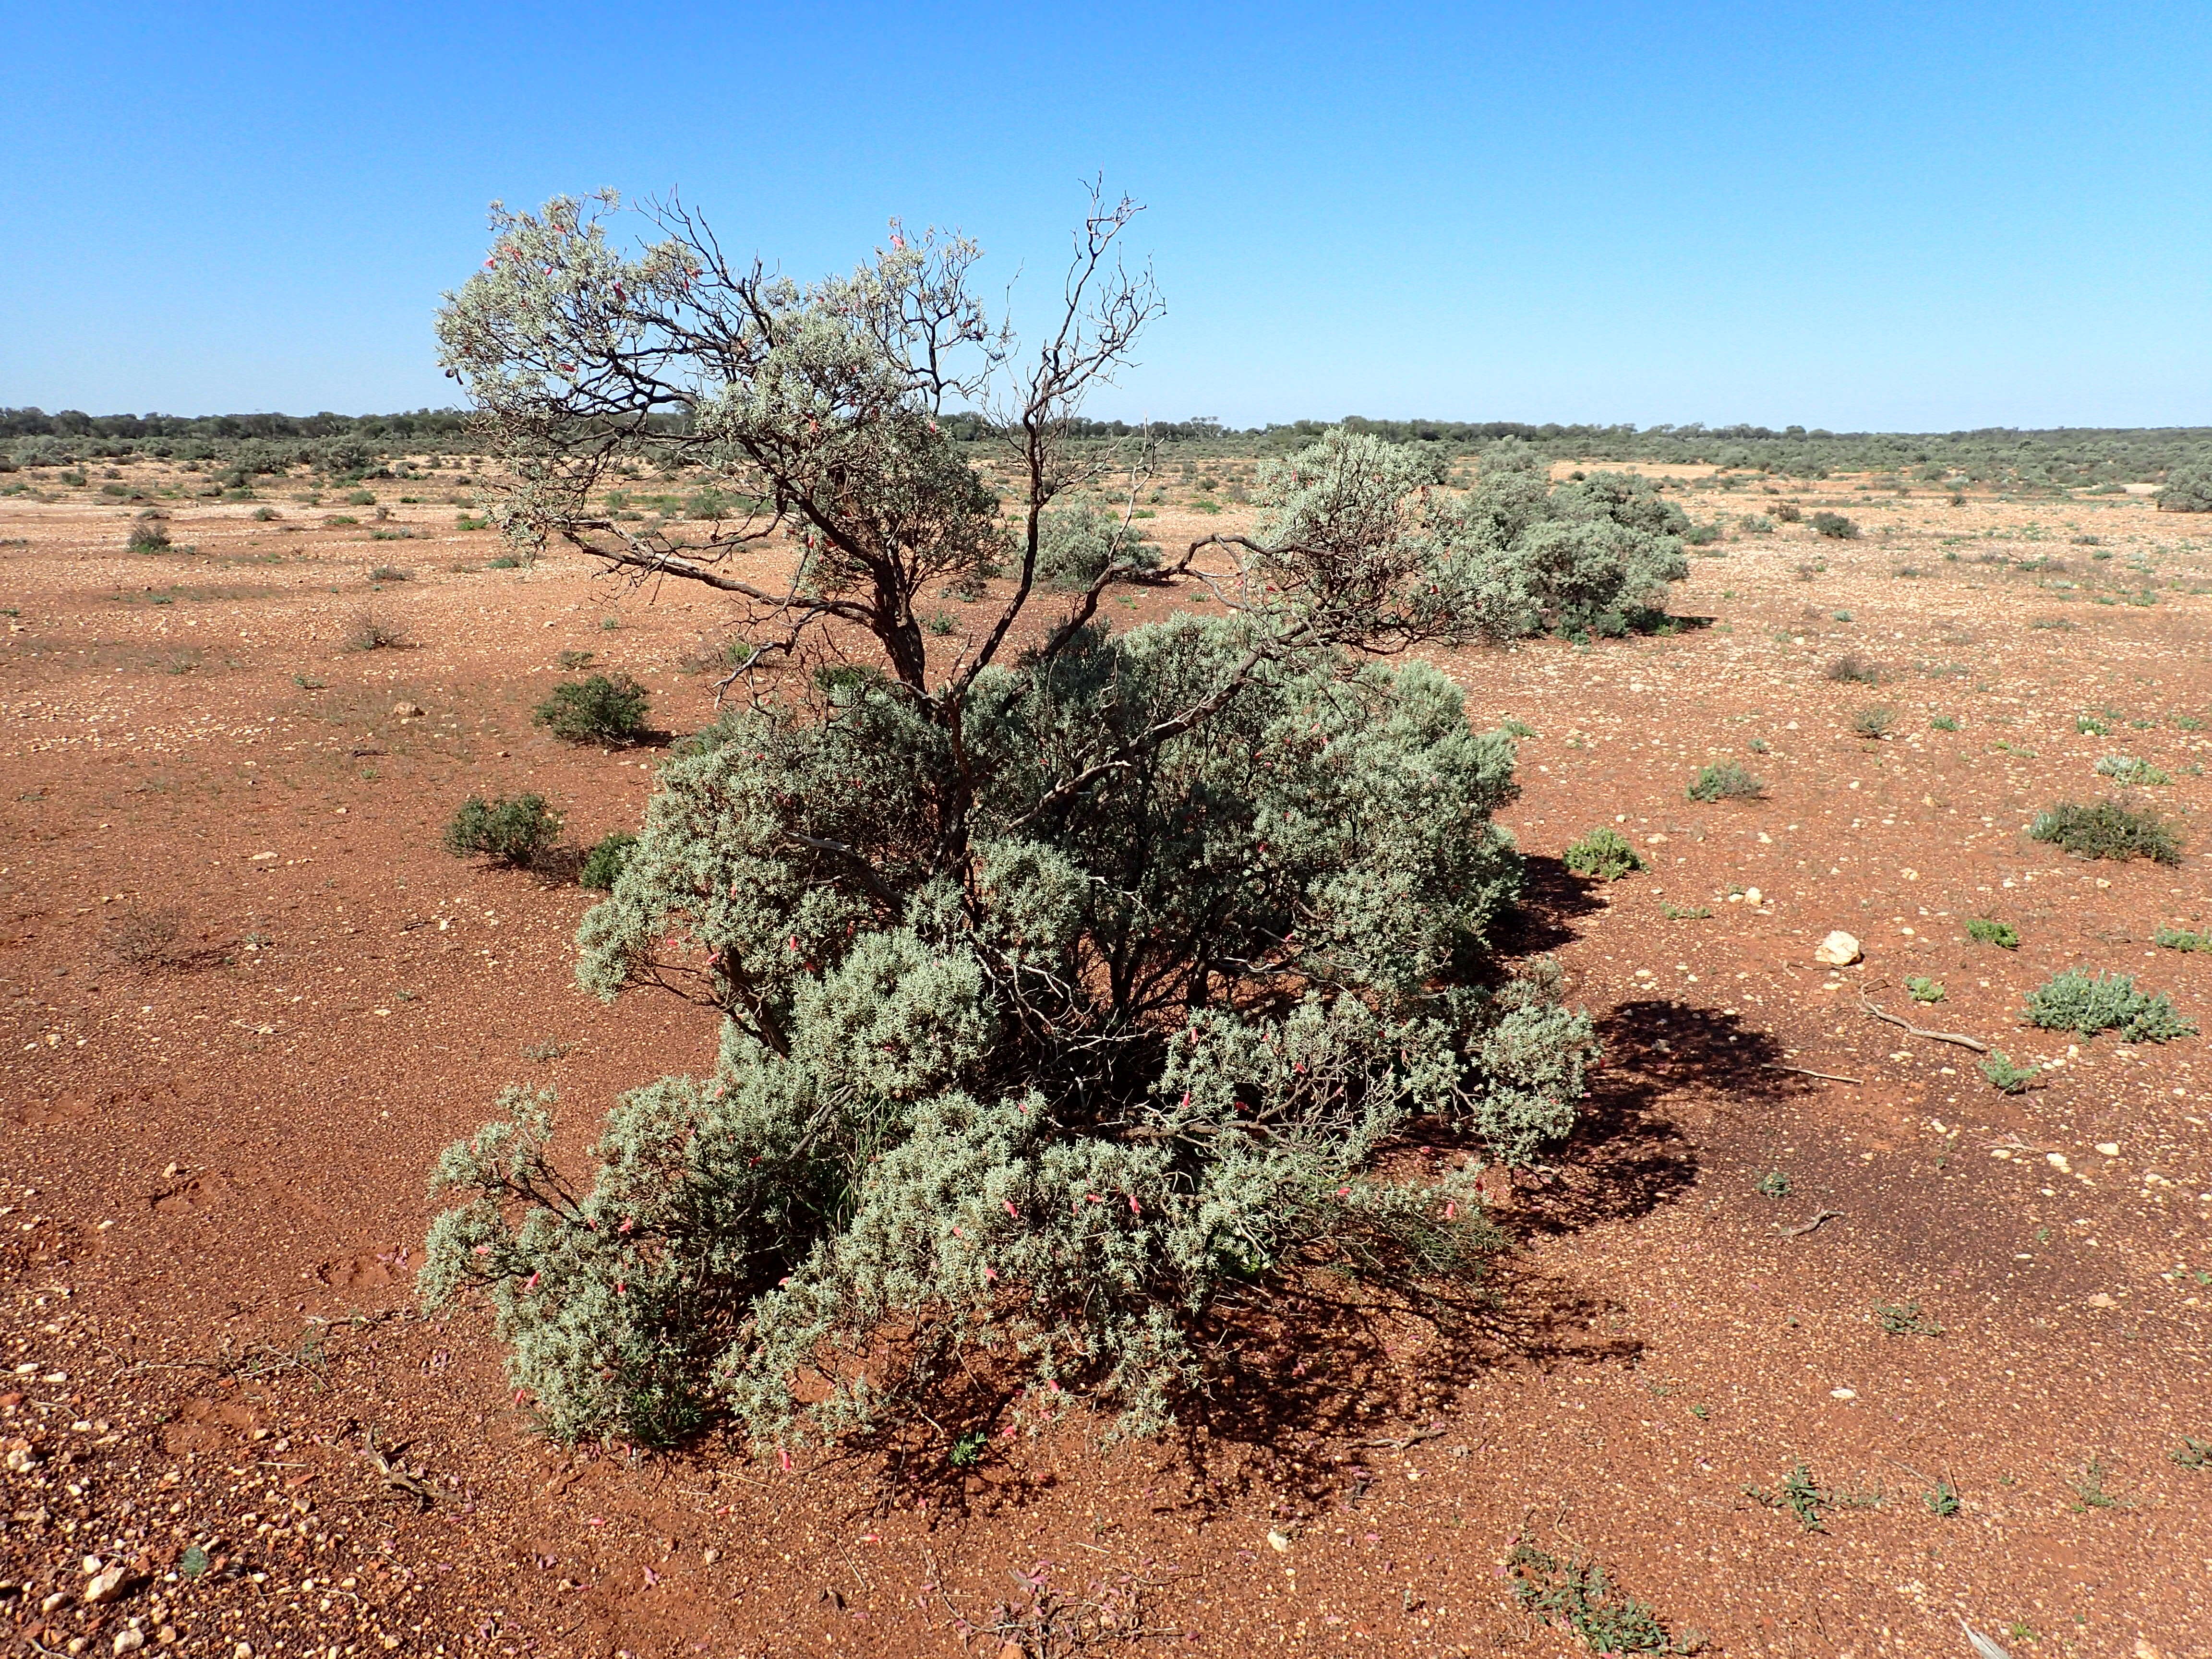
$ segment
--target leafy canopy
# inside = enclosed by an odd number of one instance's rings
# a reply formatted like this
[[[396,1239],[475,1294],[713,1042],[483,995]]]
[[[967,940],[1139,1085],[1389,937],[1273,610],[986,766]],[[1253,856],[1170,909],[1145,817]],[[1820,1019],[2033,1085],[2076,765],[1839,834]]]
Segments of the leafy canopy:
[[[1209,537],[1169,557],[1109,521],[1069,524],[1054,501],[1096,471],[1067,437],[1083,393],[1120,364],[1157,301],[1112,256],[1133,206],[1097,204],[1078,235],[1060,321],[1024,368],[967,292],[969,243],[901,235],[853,276],[807,285],[730,264],[696,219],[661,210],[663,240],[629,258],[574,202],[501,218],[492,257],[441,317],[447,356],[523,478],[501,510],[519,542],[580,547],[616,571],[686,576],[737,596],[748,620],[751,695],[662,768],[638,838],[580,931],[582,983],[607,999],[658,987],[715,1011],[723,1035],[713,1074],[647,1084],[610,1114],[587,1179],[552,1157],[550,1098],[511,1092],[498,1119],[439,1166],[459,1202],[434,1224],[423,1289],[432,1304],[480,1290],[550,1430],[671,1439],[722,1420],[766,1443],[834,1437],[964,1412],[1020,1422],[1085,1393],[1148,1430],[1237,1358],[1242,1321],[1315,1266],[1400,1281],[1472,1274],[1496,1244],[1473,1185],[1483,1161],[1524,1162],[1570,1130],[1594,1042],[1547,963],[1508,973],[1490,941],[1520,889],[1521,862],[1492,815],[1514,795],[1510,739],[1472,731],[1458,689],[1405,649],[1506,637],[1582,601],[1500,574],[1498,550],[1540,528],[1618,550],[1636,492],[1577,519],[1539,480],[1511,486],[1526,511],[1511,535],[1437,489],[1418,456],[1340,430],[1269,472],[1260,534]],[[744,515],[693,532],[615,520],[595,499],[610,470],[637,461],[697,471]],[[1102,595],[1134,580],[1204,589],[1216,605],[1115,635],[1097,620]],[[986,430],[1019,483],[1002,502],[940,428],[951,397],[992,410]],[[929,590],[964,581],[991,598],[981,627],[932,649],[915,618]]]

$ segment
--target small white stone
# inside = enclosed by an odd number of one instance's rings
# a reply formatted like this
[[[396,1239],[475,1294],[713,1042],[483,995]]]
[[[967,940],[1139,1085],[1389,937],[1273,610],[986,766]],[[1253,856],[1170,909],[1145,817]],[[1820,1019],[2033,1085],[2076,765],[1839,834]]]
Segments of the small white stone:
[[[1761,890],[1755,886],[1751,886],[1745,890],[1743,896],[1744,902],[1753,906],[1761,905],[1764,901]]]
[[[2094,1149],[2099,1154],[2106,1157],[2118,1157],[2121,1149],[2118,1142],[2096,1143]]]
[[[1859,941],[1848,933],[1838,930],[1830,932],[1814,950],[1814,957],[1816,962],[1832,966],[1845,966],[1859,962],[1863,955]]]
[[[1838,1388],[1831,1390],[1831,1397],[1841,1401],[1851,1401],[1857,1397],[1856,1390],[1847,1388]]]
[[[1279,1530],[1270,1530],[1267,1535],[1267,1540],[1271,1547],[1278,1553],[1287,1553],[1291,1547],[1292,1539]]]

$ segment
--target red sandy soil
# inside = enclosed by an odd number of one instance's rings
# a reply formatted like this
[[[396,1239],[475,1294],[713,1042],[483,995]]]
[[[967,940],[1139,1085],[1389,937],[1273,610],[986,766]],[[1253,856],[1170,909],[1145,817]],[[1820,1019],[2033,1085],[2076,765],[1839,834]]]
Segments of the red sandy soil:
[[[2154,928],[2208,923],[2201,838],[2212,696],[2205,527],[2129,498],[2037,502],[1879,497],[1838,479],[1792,499],[1851,512],[1866,538],[1820,542],[1799,525],[1722,543],[1675,603],[1714,623],[1673,636],[1445,656],[1480,720],[1529,725],[1513,828],[1531,856],[1532,902],[1512,948],[1556,950],[1608,1048],[1583,1132],[1549,1169],[1496,1190],[1515,1243],[1481,1299],[1455,1310],[1353,1310],[1280,1333],[1272,1385],[1228,1396],[1173,1438],[1115,1445],[1083,1421],[954,1469],[941,1443],[765,1462],[716,1442],[678,1456],[553,1446],[530,1431],[480,1316],[421,1317],[410,1300],[437,1152],[482,1122],[502,1084],[556,1085],[574,1148],[621,1089],[710,1061],[714,1032],[696,1011],[639,995],[608,1009],[573,985],[571,935],[590,894],[447,856],[437,831],[467,793],[542,791],[583,845],[639,817],[656,755],[562,747],[527,720],[570,650],[639,677],[678,731],[706,722],[710,676],[679,671],[723,638],[730,614],[703,591],[620,589],[572,558],[492,570],[493,537],[454,530],[450,499],[337,527],[284,483],[264,487],[282,517],[180,499],[167,529],[193,552],[126,553],[128,507],[70,496],[0,501],[1,1269],[12,1315],[0,1416],[0,1605],[23,1652],[530,1655],[1062,1654],[1570,1655],[1580,1639],[1517,1609],[1501,1565],[1516,1537],[1606,1562],[1617,1585],[1721,1655],[1966,1655],[1961,1617],[2020,1656],[2212,1654],[2212,1475],[2171,1455],[2211,1436],[2212,1138],[2201,1038],[2136,1048],[2024,1028],[2023,994],[2062,967],[2123,969],[2212,1020],[2212,957],[2154,947]],[[2150,759],[2175,781],[2148,791],[2190,834],[2181,866],[2078,863],[2021,834],[2041,805],[2112,793],[2090,763],[2109,751]],[[1600,822],[1630,833],[1652,867],[1609,887],[1566,876],[1559,849]],[[1968,1052],[1872,1018],[1866,1004],[2049,1067],[2028,1093],[2000,1095]],[[1817,1532],[1757,1499],[1800,1462],[1837,1498]],[[1734,757],[1766,780],[1765,799],[1692,804],[1691,774]],[[363,652],[344,642],[370,603],[413,643]],[[1864,942],[1863,964],[1831,974],[1811,953],[1838,927]],[[118,1599],[87,1606],[88,1557],[126,1569]],[[1691,498],[1698,517],[1771,507],[1758,490]],[[1940,1334],[1886,1334],[1876,1309],[1911,1304]],[[1969,942],[1970,915],[2014,923],[2018,951]],[[1164,505],[1164,539],[1237,521]],[[1878,686],[1826,678],[1847,651],[1882,665]],[[1854,736],[1852,716],[1876,702],[1897,711],[1887,739]],[[1941,979],[1947,1000],[1916,1007],[1905,975]],[[1049,1642],[1024,1574],[1066,1614]],[[1118,621],[1197,599],[1148,591]],[[388,557],[413,574],[372,591],[366,573]],[[1963,1506],[1939,1517],[1922,1497],[1943,1480]],[[191,482],[148,465],[131,484]]]

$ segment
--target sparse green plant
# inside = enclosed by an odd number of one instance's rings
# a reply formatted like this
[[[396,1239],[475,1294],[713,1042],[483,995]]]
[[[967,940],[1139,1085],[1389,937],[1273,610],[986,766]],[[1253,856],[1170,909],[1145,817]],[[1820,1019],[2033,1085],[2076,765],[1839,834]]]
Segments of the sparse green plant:
[[[504,570],[521,568],[525,562],[520,556],[511,553],[498,555],[486,562],[486,568]]]
[[[2172,781],[2166,773],[2140,757],[2109,753],[2097,758],[2093,766],[2094,772],[2124,786],[2169,786]]]
[[[1924,1004],[1936,1004],[1946,1000],[1947,992],[1944,984],[1926,976],[1907,975],[1905,980],[1905,988],[1915,1001]]]
[[[577,878],[580,885],[588,890],[611,890],[638,842],[635,834],[617,831],[607,836],[592,848],[582,864]]]
[[[2105,1482],[2112,1471],[2099,1455],[2094,1455],[2069,1484],[2076,1498],[2073,1506],[2079,1513],[2098,1509],[2132,1508],[2131,1501],[2108,1491]]]
[[[951,635],[956,629],[957,625],[956,618],[949,612],[940,609],[931,614],[927,622],[927,629],[934,635],[944,636]]]
[[[547,1062],[565,1057],[573,1045],[566,1042],[549,1042],[526,1045],[520,1051],[523,1058],[537,1062]]]
[[[1532,738],[1538,735],[1534,728],[1517,719],[1507,718],[1498,729],[1504,735],[1516,739]]]
[[[579,672],[592,665],[597,655],[596,651],[582,649],[562,649],[556,653],[556,666],[565,672]]]
[[[1960,724],[1956,717],[1946,714],[1931,717],[1929,723],[1930,730],[1955,732],[1960,729]]]
[[[1881,665],[1854,653],[1848,653],[1832,662],[1826,672],[1826,678],[1833,682],[1850,684],[1880,684],[1887,678],[1887,671]]]
[[[404,648],[410,644],[410,637],[399,623],[374,609],[366,608],[356,613],[344,641],[346,649],[357,652]]]
[[[2097,715],[2084,714],[2075,716],[2075,728],[2078,734],[2103,737],[2110,734],[2111,726],[2106,720]]]
[[[1963,1507],[1962,1500],[1951,1482],[1947,1480],[1940,1480],[1933,1488],[1923,1493],[1922,1501],[1930,1514],[1940,1518],[1948,1518],[1959,1513]]]
[[[1971,939],[2008,950],[2017,950],[2021,943],[2021,937],[2016,928],[2010,924],[1987,918],[1970,918],[1964,923],[1966,932]]]
[[[1913,1335],[1936,1337],[1943,1335],[1943,1328],[1933,1319],[1924,1315],[1919,1302],[1912,1301],[1900,1304],[1880,1304],[1875,1309],[1875,1316],[1885,1334],[1894,1336]]]
[[[388,565],[374,568],[368,574],[368,580],[373,583],[396,583],[412,580],[412,573],[404,568]]]
[[[1780,1170],[1770,1170],[1762,1175],[1754,1184],[1753,1189],[1759,1195],[1771,1200],[1779,1200],[1788,1196],[1793,1190],[1792,1183],[1787,1174]]]
[[[1856,736],[1871,739],[1881,739],[1892,730],[1897,719],[1897,709],[1887,705],[1875,705],[1861,710],[1854,716],[1851,728]]]
[[[526,868],[536,862],[558,840],[562,817],[534,793],[511,797],[501,796],[488,801],[472,795],[462,805],[444,830],[442,842],[446,851],[460,857],[483,855],[500,865]]]
[[[356,518],[348,515],[333,515],[324,518],[323,524],[327,527],[341,527],[357,526],[361,521]]]
[[[1556,1621],[1581,1638],[1591,1652],[1601,1655],[1692,1654],[1703,1645],[1702,1633],[1686,1628],[1678,1635],[1668,1632],[1650,1606],[1618,1593],[1603,1564],[1577,1555],[1563,1561],[1542,1549],[1525,1534],[1514,1541],[1504,1566],[1517,1604],[1527,1612],[1547,1621]]]
[[[1662,900],[1659,908],[1663,919],[1672,921],[1708,919],[1714,914],[1709,906],[1683,906]]]
[[[1847,517],[1832,511],[1821,510],[1812,514],[1807,522],[1816,533],[1825,538],[1834,539],[1851,539],[1858,538],[1861,532],[1856,524]]]
[[[1743,1492],[1766,1507],[1787,1510],[1807,1532],[1825,1532],[1823,1511],[1840,1502],[1836,1494],[1817,1484],[1806,1464],[1801,1461],[1794,1466],[1776,1490],[1747,1486]]]
[[[1610,882],[1649,867],[1626,837],[1610,825],[1600,825],[1565,848],[1561,857],[1566,868],[1574,874]]]
[[[2212,1440],[2184,1437],[2179,1445],[2168,1453],[2169,1460],[2184,1468],[2198,1472],[2212,1468]]]
[[[1264,468],[1252,532],[1212,544],[1206,573],[1237,605],[1113,629],[1089,588],[1035,615],[1038,520],[1091,451],[1068,449],[1081,390],[1112,372],[1152,304],[1141,278],[1115,279],[1109,244],[1127,214],[1106,204],[1088,221],[1054,349],[1010,361],[969,283],[970,245],[909,233],[853,274],[807,283],[714,258],[690,219],[664,213],[654,247],[633,260],[579,203],[500,216],[496,255],[448,301],[439,336],[484,429],[522,459],[503,523],[629,569],[742,584],[779,649],[850,672],[788,678],[664,763],[623,874],[580,927],[580,981],[611,1000],[631,988],[677,989],[724,1022],[711,1071],[645,1084],[620,1099],[581,1171],[544,1097],[509,1093],[492,1125],[446,1154],[422,1287],[428,1306],[479,1293],[548,1432],[665,1443],[723,1425],[757,1445],[817,1443],[918,1423],[988,1375],[995,1429],[1096,1401],[1129,1434],[1157,1431],[1214,1379],[1274,1363],[1251,1320],[1322,1266],[1396,1288],[1468,1285],[1500,1245],[1480,1202],[1477,1165],[1529,1162],[1572,1129],[1595,1037],[1552,965],[1504,975],[1491,939],[1517,900],[1522,866],[1493,815],[1513,795],[1513,741],[1472,727],[1463,695],[1419,653],[1492,637],[1487,555],[1421,454],[1342,428]],[[794,568],[751,593],[757,524],[708,526],[674,548],[604,514],[609,443],[624,455],[798,514]],[[931,653],[917,621],[934,593],[1002,568],[969,653]],[[576,363],[575,376],[525,373],[538,360]],[[1413,1144],[1464,1150],[1417,1168]]]
[[[1855,613],[1847,610],[1839,610],[1832,613],[1832,620],[1840,623],[1848,623],[1855,621]]]
[[[2040,1074],[2035,1066],[2017,1066],[2003,1050],[1992,1049],[1981,1063],[1979,1068],[1988,1081],[2002,1093],[2015,1094],[2024,1091]]]
[[[279,520],[282,516],[278,510],[270,506],[264,505],[257,507],[250,516],[256,522],[269,522]]]
[[[952,1441],[947,1451],[947,1463],[957,1470],[969,1470],[981,1463],[988,1449],[988,1431],[975,1428]]]
[[[126,542],[127,550],[141,553],[156,553],[168,550],[173,544],[165,526],[151,516],[143,515],[132,521]]]
[[[2166,993],[2147,995],[2137,990],[2132,975],[2115,974],[2090,975],[2075,969],[2057,975],[2029,994],[2023,1018],[2039,1029],[2071,1030],[2086,1036],[2110,1030],[2118,1031],[2121,1041],[2132,1043],[2166,1042],[2197,1031],[2197,1025],[2177,1012]]]
[[[1771,516],[1777,520],[1783,523],[1798,523],[1802,517],[1802,509],[1796,502],[1783,501],[1774,506],[1771,510]]]
[[[1764,794],[1765,785],[1736,762],[1729,760],[1701,767],[1687,790],[1688,799],[1703,803],[1713,803],[1726,799],[1757,799]]]
[[[2197,931],[2160,925],[2154,932],[2152,941],[2156,946],[2189,952],[2212,951],[2212,931]]]
[[[559,684],[532,712],[532,723],[545,726],[562,740],[580,744],[621,744],[635,741],[641,732],[651,703],[647,689],[626,674],[593,674],[580,681]]]
[[[1749,752],[1758,755],[1765,755],[1771,752],[1771,746],[1767,740],[1762,738],[1754,737],[1749,739],[1746,746]]]
[[[2203,730],[2204,726],[2204,721],[2196,717],[2188,715],[2179,715],[2172,718],[2172,724],[2179,730],[2193,732]]]
[[[2174,828],[2150,810],[2132,807],[2117,800],[2106,799],[2087,805],[2064,801],[2045,810],[2033,819],[2028,831],[2031,840],[2057,845],[2068,853],[2084,859],[2124,860],[2142,857],[2161,864],[2179,864],[2181,843]]]
[[[377,498],[374,493],[364,489],[351,491],[343,497],[345,503],[353,506],[374,506],[377,502]]]

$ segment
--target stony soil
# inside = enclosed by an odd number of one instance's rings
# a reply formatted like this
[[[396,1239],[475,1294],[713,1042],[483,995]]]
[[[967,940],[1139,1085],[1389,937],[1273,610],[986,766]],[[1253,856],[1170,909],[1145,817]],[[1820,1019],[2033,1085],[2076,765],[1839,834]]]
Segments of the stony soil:
[[[1708,548],[1675,607],[1711,623],[1669,635],[1444,658],[1483,722],[1522,721],[1524,795],[1507,816],[1531,859],[1531,903],[1514,948],[1556,951],[1608,1048],[1584,1132],[1553,1166],[1495,1193],[1516,1246],[1483,1295],[1416,1309],[1345,1307],[1280,1332],[1277,1375],[1164,1442],[1108,1446],[1091,1425],[996,1447],[970,1470],[923,1442],[782,1468],[714,1444],[675,1457],[552,1447],[530,1433],[480,1320],[412,1310],[430,1164],[511,1080],[558,1087],[576,1146],[618,1090],[708,1060],[714,1035],[691,1009],[638,999],[609,1010],[573,987],[569,936],[591,896],[559,877],[480,869],[439,850],[438,828],[466,793],[539,790],[566,811],[576,846],[638,817],[657,753],[564,748],[527,720],[570,652],[636,675],[677,731],[703,723],[726,613],[709,593],[611,586],[573,560],[497,569],[492,535],[458,529],[451,476],[374,486],[389,518],[277,481],[255,502],[172,498],[171,552],[126,552],[131,501],[201,480],[154,465],[0,499],[0,1269],[10,1315],[0,1424],[0,1604],[25,1651],[493,1655],[1254,1653],[1559,1656],[1586,1647],[1516,1606],[1503,1565],[1516,1540],[1606,1564],[1612,1584],[1723,1655],[1967,1654],[1961,1618],[2020,1656],[2212,1654],[2212,1472],[2176,1459],[2212,1436],[2212,1089],[2199,1037],[2139,1048],[2024,1027],[2025,993],[2064,967],[2124,969],[2212,1020],[2212,957],[2154,945],[2160,927],[2205,929],[2212,529],[2129,496],[2055,501],[1896,497],[1855,481],[1688,493],[1700,522],[1796,503],[1849,512],[1868,533],[1834,542],[1790,524]],[[2173,781],[2140,791],[2184,826],[2180,866],[2077,862],[2021,833],[2041,806],[2113,793],[2092,763],[2106,753],[2148,759]],[[1610,886],[1569,877],[1561,848],[1599,823],[1630,835],[1650,867]],[[2037,1083],[2000,1094],[1966,1048],[1908,1033],[1873,1010],[2002,1048]],[[1763,797],[1698,805],[1685,792],[1700,765],[1735,759],[1765,781]],[[1151,523],[1166,540],[1238,523],[1175,490]],[[1798,1465],[1826,1496],[1808,1526],[1766,1501]],[[1812,953],[1832,928],[1860,939],[1864,963],[1832,973]],[[368,608],[407,643],[349,649]],[[2017,951],[1970,941],[1974,917],[2015,926]],[[1197,598],[1143,593],[1121,620]],[[1941,981],[1944,1000],[1917,1006],[1905,976]],[[1853,731],[1874,705],[1892,710],[1886,737]],[[1828,677],[1852,655],[1875,683]]]

